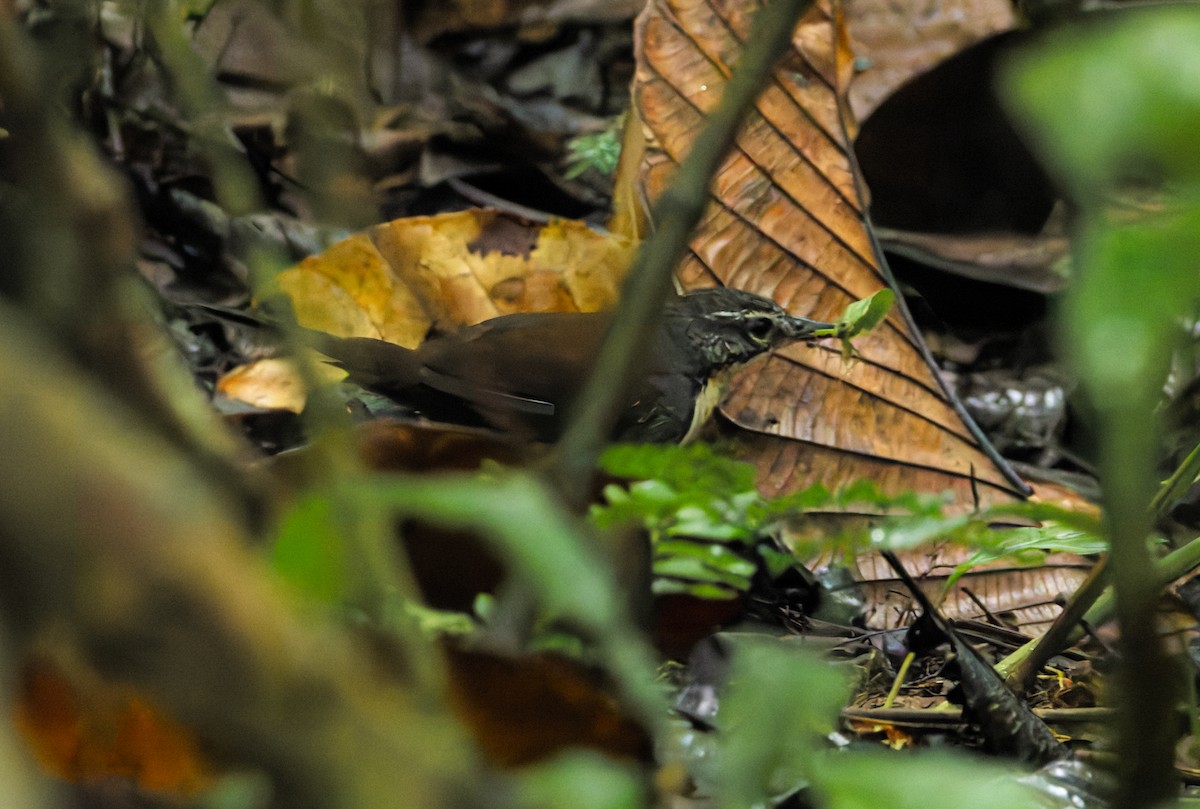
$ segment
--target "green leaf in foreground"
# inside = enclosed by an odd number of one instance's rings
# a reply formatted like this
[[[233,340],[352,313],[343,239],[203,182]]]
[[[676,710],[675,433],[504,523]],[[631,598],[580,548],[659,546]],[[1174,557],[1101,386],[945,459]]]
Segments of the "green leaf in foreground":
[[[751,576],[760,565],[777,577],[786,566],[778,553],[773,553],[770,540],[781,526],[810,511],[832,512],[867,508],[880,513],[903,513],[941,518],[941,500],[908,492],[893,496],[883,493],[873,481],[859,480],[833,493],[820,484],[772,499],[764,498],[755,487],[753,466],[719,454],[711,445],[696,443],[683,446],[641,445],[613,445],[600,458],[604,471],[629,482],[608,484],[604,490],[605,504],[593,506],[589,517],[601,529],[623,524],[639,524],[648,532],[654,555],[655,593],[684,593],[701,598],[730,598],[748,589]],[[823,538],[819,541],[827,551],[833,539]]]
[[[607,448],[600,459],[600,466],[609,475],[630,480],[660,480],[676,490],[685,490],[699,494],[723,495],[754,490],[755,470],[753,465],[719,454],[710,443],[696,442],[680,446],[667,446],[655,444],[614,444]]]
[[[903,756],[881,751],[824,756],[811,775],[814,786],[826,800],[821,804],[830,809],[961,809],[1034,809],[1050,805],[1045,797],[1018,781],[1019,771],[1006,769],[996,763],[963,754],[934,752]]]
[[[1108,15],[1105,23],[1062,30],[1041,43],[1042,47],[1014,53],[1003,76],[1004,98],[1016,119],[1078,203],[1088,205],[1108,199],[1113,189],[1127,184],[1167,179],[1191,186],[1200,185],[1200,165],[1195,158],[1196,133],[1200,131],[1200,107],[1196,94],[1197,54],[1200,41],[1200,16],[1193,5],[1163,5],[1128,14]]]
[[[549,761],[524,770],[517,779],[516,792],[519,797],[518,805],[532,809],[630,809],[644,805],[644,788],[635,767],[621,764],[596,752],[578,751],[563,754]]]
[[[700,598],[727,599],[747,590],[757,566],[749,557],[749,549],[760,537],[767,514],[764,501],[755,488],[753,466],[717,454],[711,446],[700,443],[679,447],[664,447],[656,445],[614,445],[603,454],[601,464],[607,473],[632,480],[625,485],[611,484],[604,489],[606,504],[592,507],[590,518],[600,528],[626,523],[641,524],[648,532],[653,552],[654,593],[685,593]]]
[[[1099,554],[1107,551],[1109,545],[1102,537],[1100,523],[1092,517],[1045,503],[1013,503],[993,507],[971,515],[945,516],[931,514],[887,520],[871,529],[870,540],[873,547],[897,551],[904,551],[941,541],[951,541],[974,548],[976,552],[953,570],[945,586],[949,588],[964,574],[979,566],[1001,559],[1022,565],[1037,565],[1052,553]],[[1037,527],[1014,527],[992,528],[993,523],[1003,523],[1014,518],[1042,523]]]
[[[733,670],[716,720],[721,740],[716,776],[719,806],[726,809],[765,805],[768,798],[787,795],[812,777],[812,762],[824,745],[824,737],[835,729],[837,716],[846,699],[849,684],[841,672],[801,645],[769,637],[726,635],[733,642]]]
[[[331,499],[321,493],[310,493],[298,501],[284,517],[279,527],[271,555],[271,565],[277,574],[302,594],[325,604],[336,604],[344,599],[346,586],[346,564],[343,532],[336,521]]]
[[[1200,16],[1194,6],[1169,4],[1103,16],[1092,24],[1056,29],[1036,46],[1012,55],[999,83],[1018,124],[1078,208],[1072,248],[1080,270],[1063,306],[1062,324],[1081,393],[1088,404],[1110,543],[1109,570],[1114,588],[1121,661],[1112,684],[1120,778],[1112,802],[1119,806],[1149,806],[1172,799],[1179,791],[1174,767],[1176,734],[1168,730],[1179,699],[1177,678],[1161,676],[1173,666],[1159,633],[1157,570],[1145,544],[1154,527],[1151,508],[1160,450],[1158,407],[1175,351],[1186,350],[1200,289],[1195,257],[1200,253],[1200,167],[1194,151],[1200,135],[1200,96],[1196,92],[1200,47]]]
[[[835,749],[829,735],[837,729],[838,715],[844,705],[852,669],[829,663],[799,641],[738,633],[721,633],[732,652],[732,672],[720,702],[715,739],[686,738],[685,744],[695,750],[688,763],[700,787],[714,791],[719,809],[772,806],[775,800],[802,788],[810,790],[803,803],[831,809],[964,809],[1021,809],[1045,806],[1044,797],[1020,781],[1024,770],[953,752],[921,753],[901,756],[889,751]]]
[[[466,475],[371,477],[353,488],[353,493],[364,510],[381,510],[395,517],[413,517],[450,529],[475,531],[488,540],[539,603],[546,616],[565,620],[569,625],[584,629],[643,721],[652,726],[661,721],[665,709],[660,691],[654,686],[653,654],[640,634],[636,632],[599,543],[536,479],[516,472],[498,470],[487,477]]]

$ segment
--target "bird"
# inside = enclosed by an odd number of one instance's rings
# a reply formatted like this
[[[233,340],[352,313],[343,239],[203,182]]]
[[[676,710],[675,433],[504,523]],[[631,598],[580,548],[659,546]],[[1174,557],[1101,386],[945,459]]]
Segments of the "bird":
[[[432,421],[497,429],[552,443],[562,434],[611,324],[613,311],[520,313],[497,317],[449,334],[432,337],[414,349],[376,339],[313,334],[314,347],[347,373],[348,380]],[[628,398],[612,439],[631,442],[679,443],[692,439],[714,411],[719,399],[722,373],[786,343],[814,340],[818,333],[835,325],[790,314],[773,300],[745,291],[717,286],[676,296],[666,303],[646,363],[646,373]]]

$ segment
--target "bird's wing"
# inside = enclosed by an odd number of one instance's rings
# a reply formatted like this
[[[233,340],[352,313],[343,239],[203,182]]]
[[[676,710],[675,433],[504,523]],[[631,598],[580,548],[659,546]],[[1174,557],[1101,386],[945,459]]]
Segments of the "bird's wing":
[[[490,410],[509,410],[536,416],[553,417],[557,410],[553,402],[486,387],[468,379],[428,367],[422,367],[420,371],[420,379],[422,383],[441,392],[464,400]]]
[[[494,319],[447,337],[430,341],[418,349],[421,365],[420,378],[424,384],[489,410],[504,410],[544,417],[561,416],[566,412],[593,366],[609,322],[608,314],[554,313],[530,313]]]
[[[500,429],[526,429],[549,441],[557,437],[573,403],[593,366],[611,321],[610,313],[531,313],[501,317],[446,335],[432,338],[414,350],[368,338],[318,338],[317,347],[348,372],[350,380],[416,410],[433,420],[476,423],[482,421]]]
[[[341,338],[317,332],[310,332],[316,349],[330,358],[333,364],[345,370],[350,380],[356,384],[391,398],[403,399],[404,392],[420,383],[421,363],[416,351],[386,341],[370,338]]]

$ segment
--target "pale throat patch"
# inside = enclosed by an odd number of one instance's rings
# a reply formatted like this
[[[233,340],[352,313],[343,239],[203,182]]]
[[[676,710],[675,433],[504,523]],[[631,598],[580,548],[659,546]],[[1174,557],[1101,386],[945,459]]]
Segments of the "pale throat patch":
[[[714,413],[724,393],[724,386],[721,381],[710,379],[703,384],[697,396],[691,423],[680,443],[687,443],[695,438]]]

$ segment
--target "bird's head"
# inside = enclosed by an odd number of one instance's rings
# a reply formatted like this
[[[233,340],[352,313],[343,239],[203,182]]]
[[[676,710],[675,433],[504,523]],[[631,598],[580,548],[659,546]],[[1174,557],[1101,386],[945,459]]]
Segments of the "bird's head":
[[[773,301],[753,293],[727,288],[713,288],[694,291],[673,300],[668,304],[665,325],[671,339],[680,348],[684,347],[697,368],[713,370],[746,361],[771,349],[790,342],[810,338],[818,329],[831,328],[832,324],[791,315]]]

